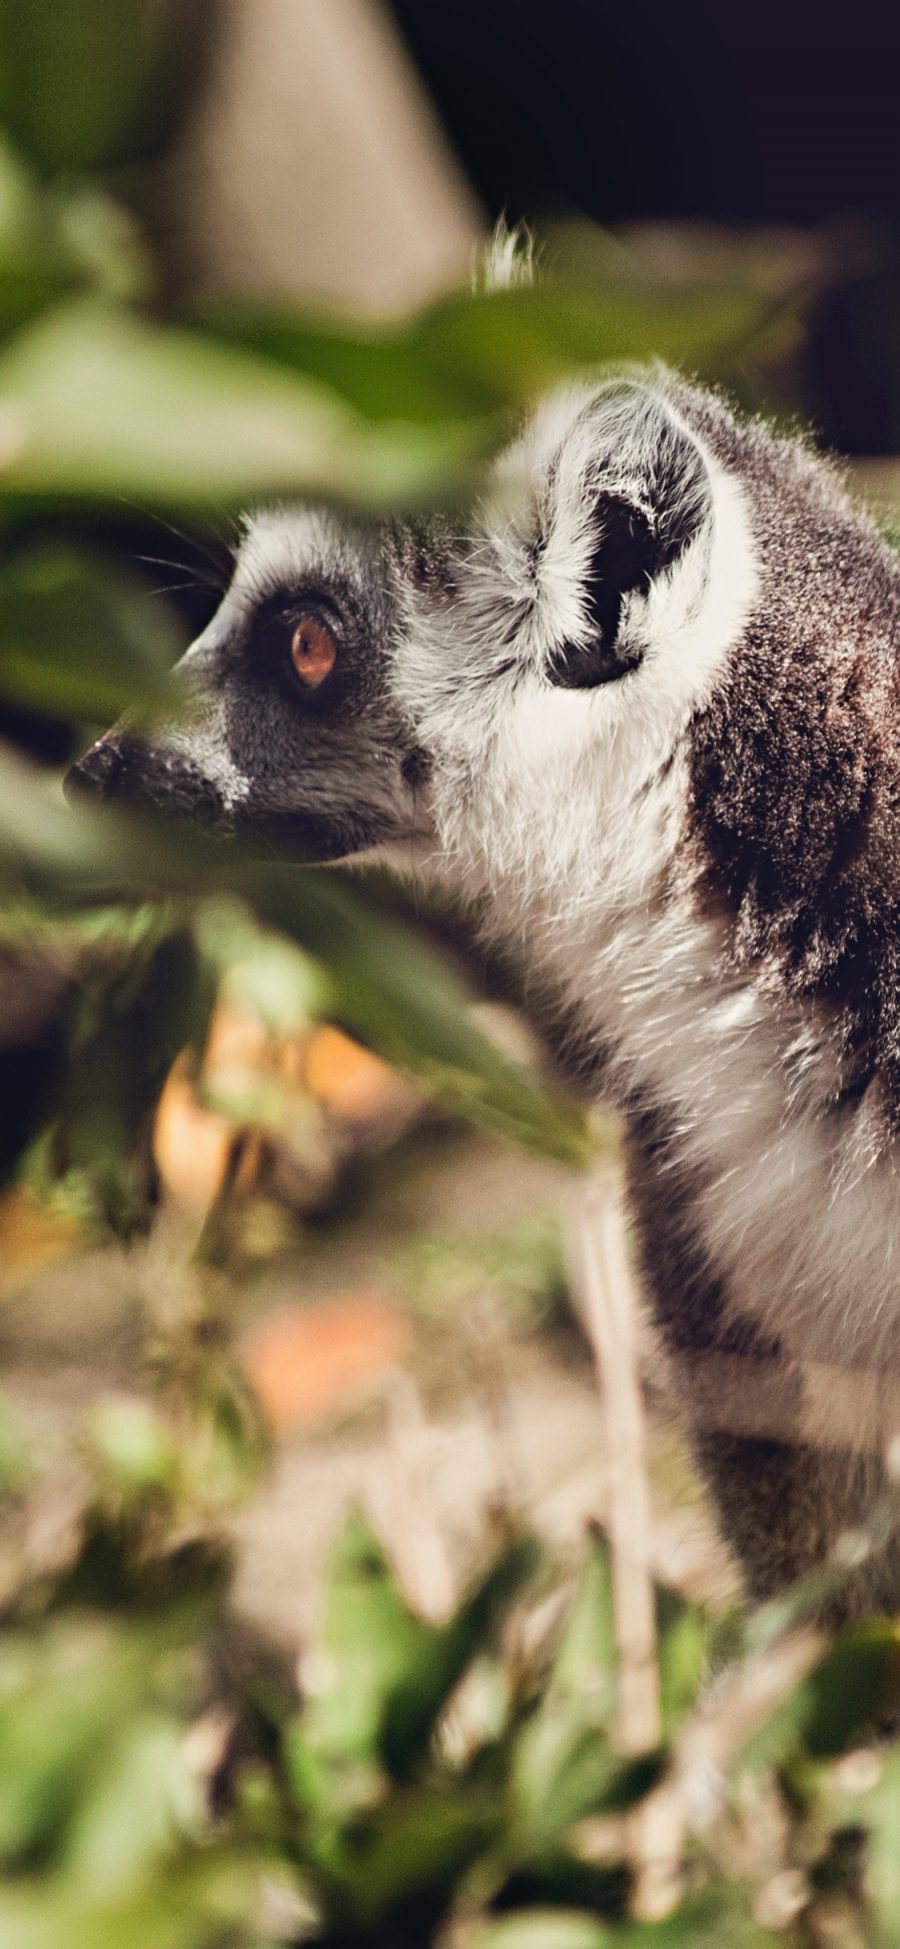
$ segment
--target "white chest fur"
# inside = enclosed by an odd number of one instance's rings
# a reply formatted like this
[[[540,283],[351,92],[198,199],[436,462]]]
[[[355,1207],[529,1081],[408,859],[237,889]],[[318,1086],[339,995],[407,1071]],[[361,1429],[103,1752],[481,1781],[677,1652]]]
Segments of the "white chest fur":
[[[691,1220],[734,1313],[754,1321],[800,1362],[873,1371],[900,1368],[900,1294],[894,1256],[900,1237],[898,1164],[862,1100],[839,1106],[840,1062],[836,1029],[824,1011],[787,1004],[760,980],[728,969],[724,923],[703,915],[674,868],[686,800],[685,758],[678,754],[654,772],[653,738],[635,736],[635,723],[600,751],[587,741],[576,762],[566,742],[564,791],[559,790],[564,751],[553,739],[552,711],[542,724],[522,720],[515,762],[499,769],[492,784],[480,774],[475,805],[463,785],[447,799],[443,819],[453,878],[485,901],[487,930],[514,943],[537,984],[545,980],[559,993],[584,1035],[607,1051],[610,1087],[620,1102],[635,1094],[663,1109],[679,1157],[693,1166],[702,1189]]]

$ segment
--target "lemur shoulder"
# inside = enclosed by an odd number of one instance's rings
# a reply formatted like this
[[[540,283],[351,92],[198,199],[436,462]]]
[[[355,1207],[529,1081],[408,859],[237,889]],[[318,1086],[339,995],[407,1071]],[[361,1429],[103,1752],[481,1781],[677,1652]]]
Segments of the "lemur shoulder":
[[[696,1450],[753,1595],[766,1595],[817,1560],[878,1487],[881,1434],[840,1401],[840,1375],[890,1377],[900,1368],[900,565],[832,469],[801,442],[739,419],[719,397],[655,368],[564,388],[541,403],[500,461],[464,534],[446,521],[358,523],[323,510],[281,507],[250,518],[222,607],[179,666],[191,713],[148,742],[114,728],[76,768],[81,787],[185,807],[235,832],[262,833],[305,859],[375,857],[440,880],[521,958],[533,1002],[589,1097],[613,1098],[625,1119],[645,1281]],[[858,1581],[849,1606],[900,1605],[900,1551],[887,1550]],[[779,1426],[758,1432],[740,1394],[777,1400]],[[724,1409],[719,1387],[740,1371],[748,1377]]]

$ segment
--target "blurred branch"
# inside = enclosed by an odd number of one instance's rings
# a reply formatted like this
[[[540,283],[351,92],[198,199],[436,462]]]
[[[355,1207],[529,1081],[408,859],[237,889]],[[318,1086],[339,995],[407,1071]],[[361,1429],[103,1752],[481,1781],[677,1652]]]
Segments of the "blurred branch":
[[[651,1563],[651,1520],[646,1458],[646,1429],[639,1371],[636,1296],[627,1257],[619,1180],[604,1170],[583,1194],[575,1222],[573,1248],[576,1302],[592,1347],[603,1401],[609,1472],[608,1524],[613,1564],[616,1631],[620,1660],[619,1742],[624,1753],[652,1751],[660,1737],[659,1676],[656,1655],[656,1628]]]

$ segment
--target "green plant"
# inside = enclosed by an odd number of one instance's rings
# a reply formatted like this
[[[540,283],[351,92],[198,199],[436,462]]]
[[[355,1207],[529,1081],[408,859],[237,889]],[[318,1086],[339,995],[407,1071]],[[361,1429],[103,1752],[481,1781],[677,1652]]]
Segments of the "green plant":
[[[508,1538],[444,1623],[427,1623],[410,1607],[369,1524],[352,1515],[333,1549],[319,1634],[302,1659],[299,1699],[289,1669],[230,1610],[227,1551],[211,1508],[202,1415],[178,1426],[167,1410],[134,1400],[105,1403],[87,1429],[88,1486],[64,1563],[21,1571],[0,1612],[0,1937],[20,1948],[257,1949],[283,1942],[325,1949],[625,1949],[863,1941],[887,1949],[897,1940],[897,1750],[859,1751],[860,1740],[897,1701],[900,1657],[895,1625],[860,1625],[829,1644],[808,1633],[776,1634],[763,1650],[742,1648],[740,1626],[658,1589],[661,1736],[653,1752],[621,1752],[611,1566],[601,1537],[590,1540],[574,1581],[525,1535]],[[7,1497],[31,1495],[18,1458]],[[721,1666],[714,1699],[702,1700],[710,1660]]]

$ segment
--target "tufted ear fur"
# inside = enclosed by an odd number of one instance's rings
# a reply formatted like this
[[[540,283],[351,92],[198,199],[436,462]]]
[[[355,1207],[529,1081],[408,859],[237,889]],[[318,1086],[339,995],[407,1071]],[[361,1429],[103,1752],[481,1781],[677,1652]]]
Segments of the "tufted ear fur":
[[[613,382],[571,431],[551,482],[553,525],[578,535],[581,627],[551,652],[547,674],[553,685],[569,688],[590,688],[620,679],[642,661],[646,649],[629,596],[646,595],[655,579],[670,570],[709,518],[712,496],[707,466],[697,441],[671,410],[663,396],[634,382]]]

